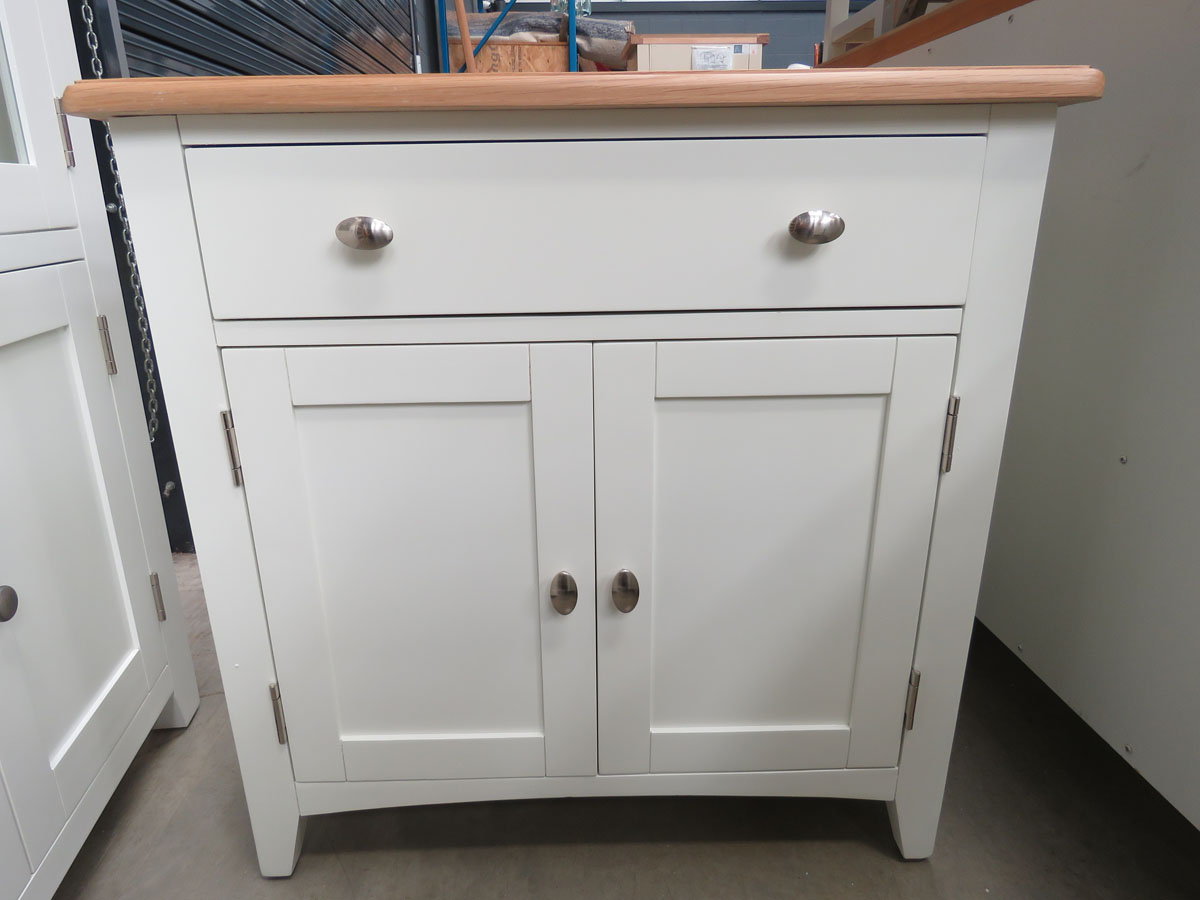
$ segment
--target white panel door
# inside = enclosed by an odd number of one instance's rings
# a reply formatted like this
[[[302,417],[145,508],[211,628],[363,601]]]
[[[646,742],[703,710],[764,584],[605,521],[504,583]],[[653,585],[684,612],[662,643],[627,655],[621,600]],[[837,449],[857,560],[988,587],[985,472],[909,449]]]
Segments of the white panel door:
[[[595,774],[594,556],[590,344],[510,345],[228,349],[223,355],[295,775],[300,782]],[[572,573],[578,586],[578,606],[566,616],[555,612],[549,598],[550,581],[560,570]]]
[[[0,234],[73,226],[77,223],[54,104],[55,97],[45,51],[37,3],[30,0],[0,0],[0,199]]]
[[[16,900],[28,881],[31,871],[16,823],[11,803],[4,788],[2,771],[0,771],[0,900]]]
[[[0,625],[0,753],[15,814],[31,864],[35,869],[165,668],[165,652],[148,580],[148,571],[111,387],[100,345],[90,284],[83,262],[0,274],[0,435],[0,578],[17,593],[16,614]]]
[[[597,636],[599,707],[600,773],[748,771],[891,766],[897,763],[905,693],[917,622],[955,348],[952,336],[596,344],[594,352],[597,520]],[[641,595],[632,611],[620,612],[613,598],[614,577],[626,568],[638,579]]]

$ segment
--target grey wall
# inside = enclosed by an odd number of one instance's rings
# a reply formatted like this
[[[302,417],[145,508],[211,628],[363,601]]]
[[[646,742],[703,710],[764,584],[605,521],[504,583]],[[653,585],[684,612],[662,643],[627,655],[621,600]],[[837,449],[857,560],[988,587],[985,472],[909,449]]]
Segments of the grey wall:
[[[1200,180],[1195,173],[1200,133],[1199,5],[1188,0],[1159,0],[1153,3],[1097,3],[1092,0],[1039,0],[889,61],[896,65],[1090,64],[1105,70],[1108,88],[1102,101],[1061,108],[979,608],[980,619],[1194,824],[1200,827],[1200,592],[1200,301]]]

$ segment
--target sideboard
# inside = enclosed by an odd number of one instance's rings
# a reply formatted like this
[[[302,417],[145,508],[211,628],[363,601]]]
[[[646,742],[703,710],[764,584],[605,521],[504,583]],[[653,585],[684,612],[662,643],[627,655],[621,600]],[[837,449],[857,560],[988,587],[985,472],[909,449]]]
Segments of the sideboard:
[[[156,340],[261,868],[267,876],[292,872],[307,815],[384,806],[581,795],[741,794],[887,800],[901,855],[918,859],[932,853],[975,605],[1058,104],[1098,98],[1104,78],[1092,68],[1043,68],[656,74],[180,79],[75,84],[63,99],[68,112],[110,119]]]

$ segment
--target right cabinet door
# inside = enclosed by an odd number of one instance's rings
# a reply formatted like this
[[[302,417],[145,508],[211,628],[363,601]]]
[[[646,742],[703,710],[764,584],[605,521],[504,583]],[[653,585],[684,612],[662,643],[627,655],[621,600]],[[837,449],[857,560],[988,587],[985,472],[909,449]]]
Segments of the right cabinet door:
[[[728,772],[894,766],[897,762],[954,361],[956,338],[936,336],[596,344],[594,352],[596,470],[598,743],[600,773]]]

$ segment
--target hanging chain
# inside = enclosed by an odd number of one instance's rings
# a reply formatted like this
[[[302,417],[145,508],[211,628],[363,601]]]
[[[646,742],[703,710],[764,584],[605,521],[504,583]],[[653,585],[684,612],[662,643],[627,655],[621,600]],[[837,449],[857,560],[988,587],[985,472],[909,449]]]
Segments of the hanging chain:
[[[115,157],[112,138],[107,123],[102,123],[105,147],[107,148],[109,169],[113,177],[116,202],[108,206],[109,212],[115,213],[118,217],[128,270],[137,327],[140,334],[141,365],[146,396],[146,413],[149,438],[153,442],[159,427],[158,413],[159,408],[157,375],[140,276],[133,244],[122,184]],[[91,57],[90,63],[93,76],[98,79],[103,77],[104,68],[99,51],[99,41],[94,28],[94,13],[90,0],[80,0],[82,18],[86,29],[85,38]]]

